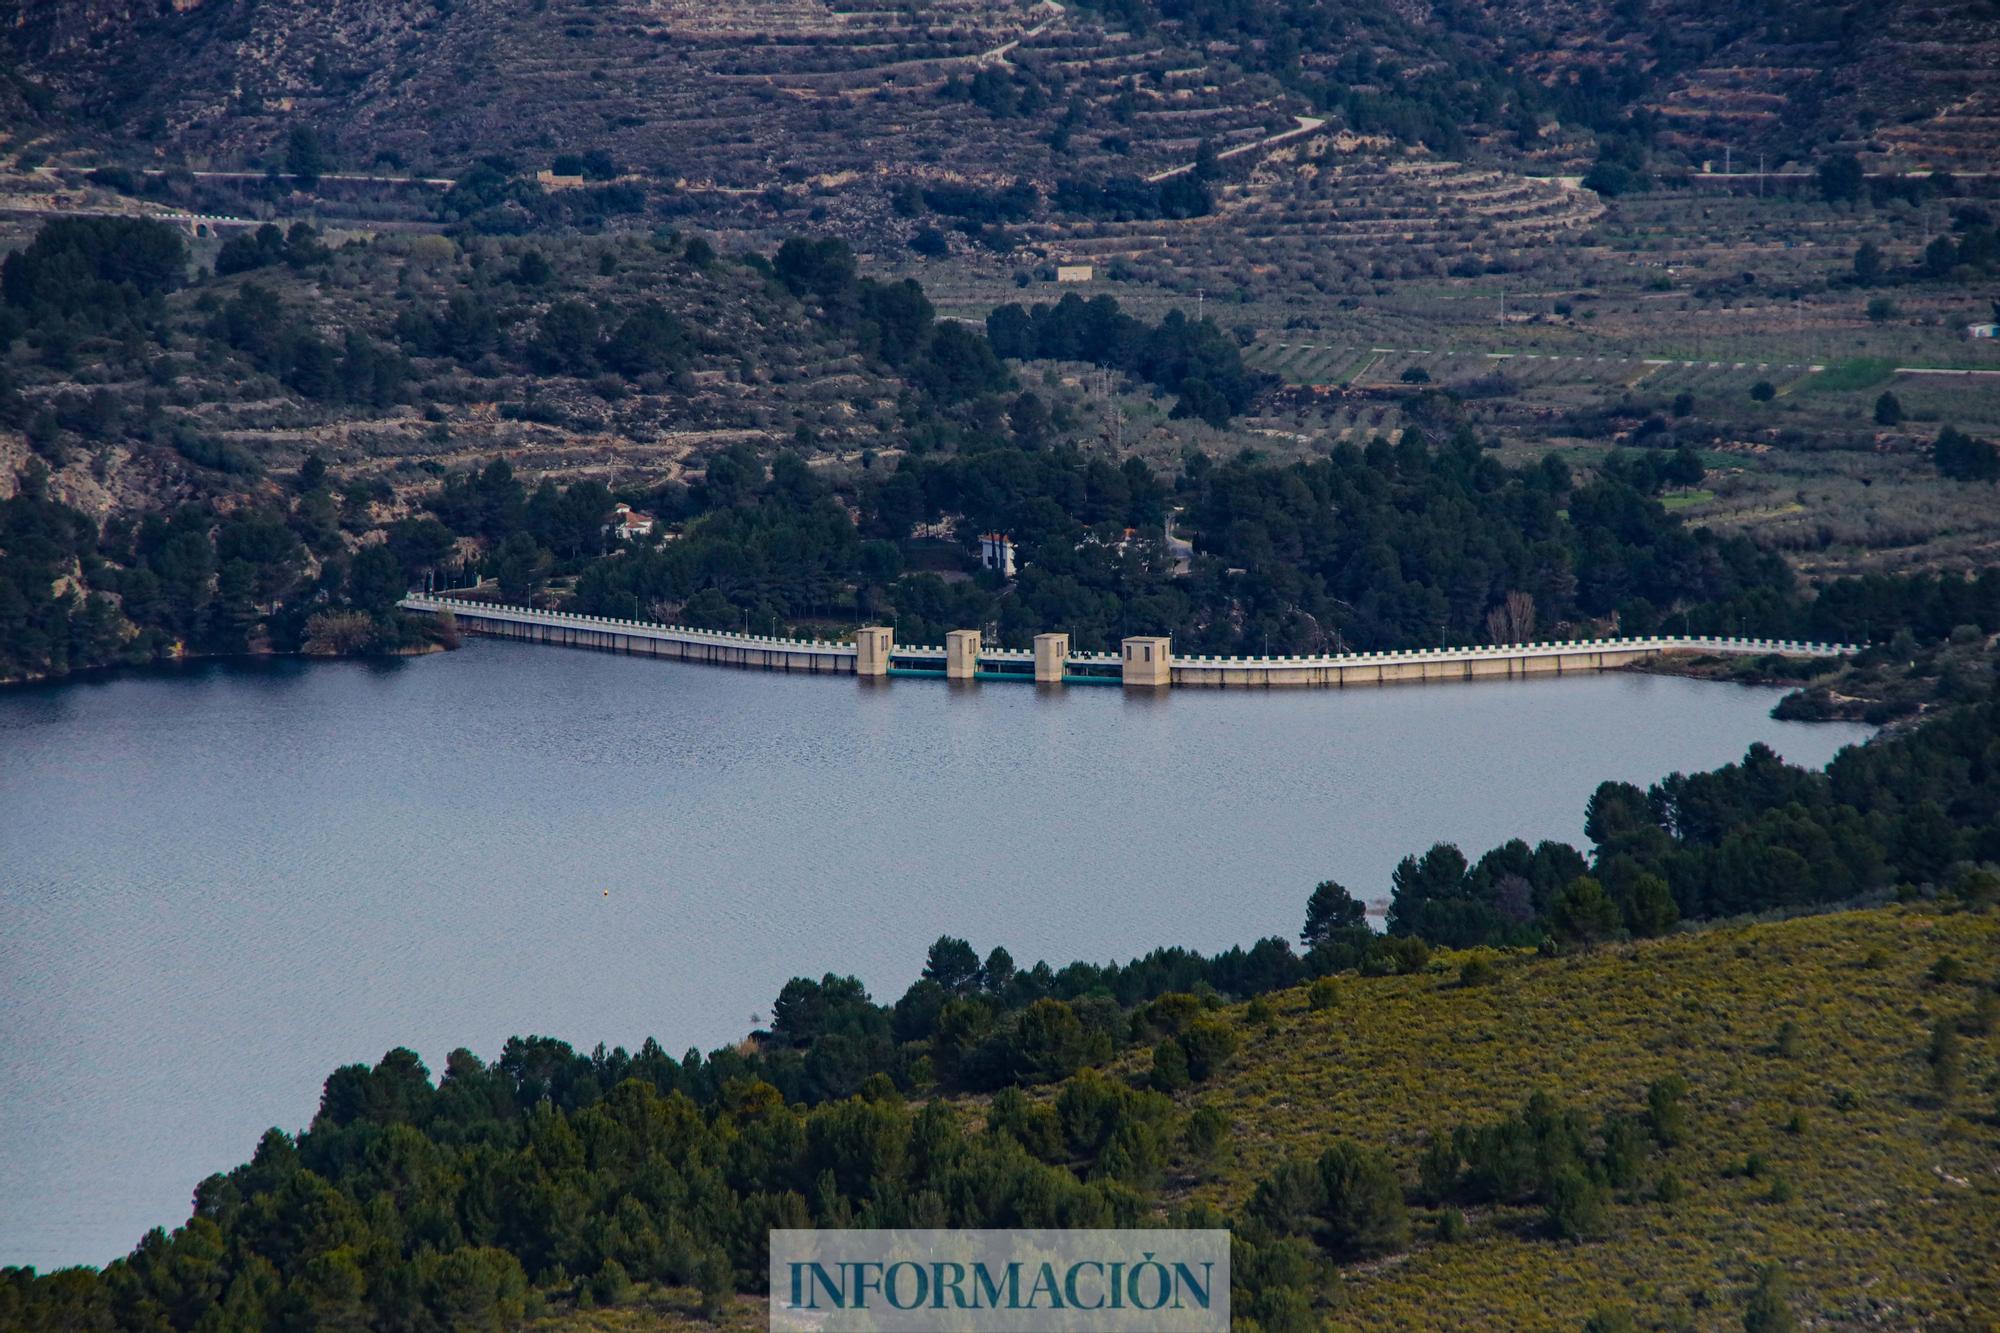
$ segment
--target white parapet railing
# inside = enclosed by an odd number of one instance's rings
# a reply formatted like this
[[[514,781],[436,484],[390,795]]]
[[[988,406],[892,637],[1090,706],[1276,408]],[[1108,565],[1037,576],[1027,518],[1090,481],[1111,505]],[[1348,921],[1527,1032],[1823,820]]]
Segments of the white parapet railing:
[[[1587,658],[1605,654],[1751,656],[1774,655],[1797,658],[1831,658],[1859,652],[1860,646],[1758,638],[1691,636],[1654,636],[1536,642],[1527,644],[1429,648],[1296,657],[1250,657],[1174,656],[1175,672],[1215,672],[1244,673],[1410,666],[1431,666],[1555,658]]]
[[[801,654],[853,660],[858,653],[853,644],[834,641],[766,636],[660,624],[643,620],[593,616],[474,601],[412,594],[397,603],[404,609],[521,625],[603,633],[682,645],[772,653]]]
[[[1346,672],[1371,669],[1475,667],[1482,663],[1575,661],[1578,670],[1609,655],[1628,661],[1668,654],[1833,658],[1860,652],[1860,645],[1759,638],[1684,635],[1548,641],[1527,644],[1432,648],[1289,657],[1173,656],[1170,667],[1181,683],[1258,684],[1261,676],[1275,683],[1340,684]],[[759,635],[570,613],[412,593],[398,604],[405,609],[436,614],[451,613],[475,620],[619,636],[695,649],[743,653],[733,664],[756,666],[798,664],[811,668],[853,671],[858,654],[853,643]],[[944,647],[895,644],[890,656],[906,663],[943,664],[946,654]],[[1122,663],[1116,653],[1073,652],[1064,659],[1068,668],[1106,668]],[[980,661],[1018,665],[1033,662],[1030,650],[982,648]]]

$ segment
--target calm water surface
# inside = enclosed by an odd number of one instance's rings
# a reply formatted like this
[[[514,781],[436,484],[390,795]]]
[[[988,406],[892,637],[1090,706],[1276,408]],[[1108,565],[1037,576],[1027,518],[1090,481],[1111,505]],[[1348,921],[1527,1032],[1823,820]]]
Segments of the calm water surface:
[[[1795,762],[1819,765],[1864,729],[1771,721],[1774,692],[1633,675],[1337,692],[1189,692],[1138,698],[1115,689],[889,683],[751,673],[475,640],[462,652],[401,663],[226,666],[0,693],[0,1266],[103,1262],[127,1250],[148,1226],[183,1222],[197,1180],[247,1158],[263,1128],[306,1124],[330,1069],[409,1044],[435,1069],[461,1044],[491,1059],[509,1034],[705,1049],[746,1032],[790,975],[841,969],[891,999],[915,978],[928,942],[947,931],[1028,960],[1124,959],[1163,943],[1213,949],[1297,930],[1310,886],[1328,875],[1378,899],[1398,857],[1447,838],[1474,854],[1510,836],[1581,838],[1583,802],[1598,781],[1717,766],[1761,738]]]

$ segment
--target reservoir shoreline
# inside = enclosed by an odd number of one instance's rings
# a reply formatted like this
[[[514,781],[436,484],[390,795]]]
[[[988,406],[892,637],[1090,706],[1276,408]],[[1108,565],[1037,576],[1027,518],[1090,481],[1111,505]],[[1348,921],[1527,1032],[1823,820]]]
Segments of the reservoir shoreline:
[[[1770,719],[1774,691],[1623,672],[1495,683],[1483,690],[1212,691],[1194,704],[1178,690],[828,689],[795,674],[702,672],[604,653],[555,654],[472,636],[460,651],[413,660],[211,660],[0,693],[0,895],[11,925],[0,941],[0,1075],[14,1108],[0,1125],[0,1263],[100,1263],[126,1251],[150,1225],[178,1225],[201,1177],[239,1162],[262,1130],[306,1125],[330,1071],[408,1045],[436,1071],[456,1046],[493,1056],[510,1035],[710,1049],[753,1029],[790,976],[836,969],[891,1000],[917,976],[928,943],[947,933],[1022,959],[1120,961],[1175,943],[1207,952],[1297,932],[1310,886],[1331,877],[1379,900],[1397,860],[1442,839],[1476,853],[1514,836],[1581,841],[1584,804],[1599,780],[1647,782],[1736,760],[1753,741],[1815,767],[1868,728]]]

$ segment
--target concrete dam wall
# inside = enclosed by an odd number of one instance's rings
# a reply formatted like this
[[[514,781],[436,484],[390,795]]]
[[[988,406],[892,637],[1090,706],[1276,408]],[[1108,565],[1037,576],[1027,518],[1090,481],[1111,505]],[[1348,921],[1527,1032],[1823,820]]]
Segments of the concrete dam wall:
[[[398,604],[407,611],[453,615],[460,629],[467,633],[753,669],[880,677],[906,675],[965,680],[1010,680],[1048,684],[1120,684],[1130,687],[1289,688],[1455,681],[1603,671],[1669,655],[1836,657],[1858,651],[1858,646],[1768,639],[1663,636],[1295,657],[1176,657],[1168,637],[1138,636],[1122,640],[1119,654],[1073,652],[1067,633],[1038,634],[1031,650],[986,647],[978,630],[952,630],[945,646],[898,646],[888,626],[857,629],[853,642],[794,639],[663,625],[645,621],[579,615],[416,594]]]

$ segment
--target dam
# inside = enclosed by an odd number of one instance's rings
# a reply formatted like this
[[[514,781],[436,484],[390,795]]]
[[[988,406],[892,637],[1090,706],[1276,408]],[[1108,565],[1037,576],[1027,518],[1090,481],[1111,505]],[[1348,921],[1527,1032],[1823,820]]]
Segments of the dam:
[[[1768,656],[1827,658],[1853,654],[1860,646],[1743,637],[1659,636],[1303,656],[1219,657],[1174,654],[1169,636],[1133,636],[1122,640],[1119,653],[1074,652],[1067,633],[1037,634],[1032,650],[988,647],[977,629],[952,630],[943,646],[898,645],[891,627],[871,626],[856,629],[853,642],[762,636],[413,594],[398,603],[405,611],[452,616],[462,632],[551,644],[752,669],[872,677],[913,676],[1029,682],[1045,685],[1112,684],[1138,688],[1257,688],[1332,687],[1452,681],[1605,671],[1668,656]]]

